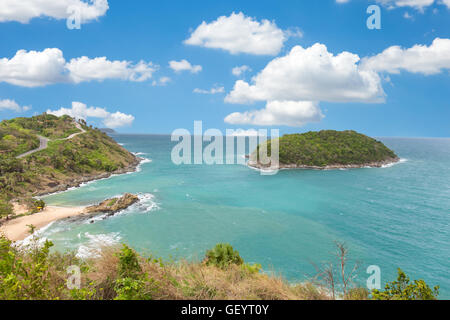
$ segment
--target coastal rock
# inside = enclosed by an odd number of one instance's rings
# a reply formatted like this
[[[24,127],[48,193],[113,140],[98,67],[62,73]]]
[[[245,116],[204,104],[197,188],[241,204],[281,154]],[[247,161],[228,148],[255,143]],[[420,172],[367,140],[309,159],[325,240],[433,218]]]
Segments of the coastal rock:
[[[105,213],[109,216],[127,208],[133,204],[139,201],[139,198],[135,195],[129,193],[125,193],[122,197],[118,198],[114,198],[108,199],[103,201],[97,205],[90,206],[85,209],[84,213],[88,214],[95,213]]]

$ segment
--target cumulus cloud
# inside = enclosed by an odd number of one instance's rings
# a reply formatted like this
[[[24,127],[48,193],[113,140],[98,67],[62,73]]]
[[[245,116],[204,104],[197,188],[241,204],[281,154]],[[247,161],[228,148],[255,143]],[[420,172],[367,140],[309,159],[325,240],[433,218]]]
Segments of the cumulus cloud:
[[[92,0],[88,1],[74,0],[19,0],[2,0],[0,3],[0,22],[16,21],[22,23],[28,23],[31,19],[39,17],[50,17],[56,19],[65,19],[69,17],[71,9],[76,10],[80,15],[81,22],[84,23],[97,19],[105,14],[109,8],[108,1],[106,0]]]
[[[7,110],[9,110],[17,112],[22,112],[27,111],[31,109],[31,106],[21,106],[14,100],[6,99],[2,99],[4,100],[0,100],[0,111]]]
[[[134,65],[128,61],[110,61],[105,57],[99,57],[92,59],[84,56],[79,58],[73,59],[65,65],[73,82],[77,83],[96,80],[101,81],[105,79],[118,79],[139,82],[148,80],[156,70],[152,63],[148,63],[141,61]]]
[[[381,86],[381,79],[377,73],[369,69],[361,69],[358,63],[360,59],[358,55],[347,52],[343,52],[335,56],[327,50],[326,46],[322,44],[317,44],[305,49],[300,46],[296,46],[285,56],[274,59],[258,74],[253,78],[251,84],[241,80],[236,81],[233,89],[226,97],[225,101],[229,103],[251,103],[257,101],[318,101],[341,102],[383,102],[385,94]]]
[[[72,102],[72,108],[61,108],[57,110],[47,110],[47,114],[52,114],[57,116],[68,115],[74,118],[78,119],[97,118],[102,119],[103,124],[107,127],[112,128],[116,128],[131,125],[134,120],[134,116],[122,113],[118,111],[114,113],[109,113],[106,109],[98,107],[89,107],[85,104],[80,102]]]
[[[131,115],[125,114],[120,112],[116,112],[111,114],[103,120],[103,122],[107,128],[116,128],[124,126],[128,126],[131,125],[135,118]]]
[[[158,68],[150,62],[139,61],[136,65],[129,61],[111,61],[104,57],[99,57],[91,59],[85,56],[73,59],[67,63],[61,50],[57,48],[48,48],[42,51],[34,51],[18,50],[12,59],[4,58],[0,58],[0,82],[5,82],[16,85],[28,87],[35,87],[58,83],[78,83],[88,81],[102,81],[106,79],[118,79],[138,82],[147,81]]]
[[[305,101],[269,101],[264,109],[242,112],[236,112],[229,115],[225,118],[225,122],[231,124],[243,124],[263,126],[283,125],[288,126],[301,126],[311,122],[320,122],[324,116],[321,111],[317,102]]]
[[[218,86],[214,87],[209,90],[207,90],[196,88],[192,91],[195,93],[204,94],[214,94],[223,93],[225,91],[224,88],[225,87],[216,87]]]
[[[243,66],[238,66],[233,68],[232,70],[232,74],[238,77],[242,75],[244,73],[248,71],[251,71],[251,69],[250,67],[246,65],[241,65]]]
[[[184,60],[178,61],[173,60],[169,62],[169,67],[176,72],[189,71],[194,74],[199,72],[202,70],[202,66],[198,65],[193,65],[189,62],[187,60],[183,59]]]
[[[385,72],[397,74],[402,70],[414,73],[421,73],[427,75],[436,74],[441,72],[446,69],[450,69],[450,39],[446,39],[436,38],[430,46],[422,45],[415,45],[411,48],[405,49],[398,46],[392,46],[388,48],[381,53],[372,57],[369,57],[362,60],[362,68],[367,69],[374,70],[378,72]]]
[[[14,57],[10,59],[6,58],[0,59],[0,82],[5,82],[16,85],[30,87],[42,86],[59,82],[68,82],[67,74],[65,74],[65,66],[66,62],[63,56],[62,51],[56,48],[49,48],[42,51],[31,51],[21,50],[17,51]]]
[[[193,31],[188,39],[184,41],[184,44],[225,50],[233,54],[243,53],[259,55],[275,55],[279,53],[288,37],[283,30],[279,29],[274,22],[264,19],[260,22],[253,18],[245,16],[242,12],[236,14],[234,12],[229,16],[221,16],[214,21],[210,23],[204,21]]]

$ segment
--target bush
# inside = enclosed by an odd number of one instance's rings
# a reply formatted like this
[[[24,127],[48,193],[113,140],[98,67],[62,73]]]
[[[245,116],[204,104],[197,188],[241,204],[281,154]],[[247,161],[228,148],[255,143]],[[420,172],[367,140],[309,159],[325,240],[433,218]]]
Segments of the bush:
[[[220,268],[225,268],[231,264],[242,265],[244,261],[240,256],[238,251],[234,250],[230,244],[226,243],[221,243],[216,245],[213,249],[207,251],[205,261],[206,265],[213,265]]]
[[[424,280],[415,280],[411,283],[409,278],[399,267],[397,280],[387,283],[385,287],[385,291],[373,290],[372,293],[372,299],[377,300],[437,300],[439,293],[439,286],[436,286],[432,289],[428,286]]]
[[[28,202],[28,208],[32,214],[42,211],[45,207],[46,205],[44,201],[40,199],[30,199]]]
[[[139,263],[139,259],[138,255],[135,251],[124,244],[122,249],[119,253],[118,278],[116,280],[114,289],[117,295],[115,299],[118,300],[149,300],[152,298],[152,294],[156,289],[155,281],[153,279],[149,278],[147,274],[142,273],[142,269]]]

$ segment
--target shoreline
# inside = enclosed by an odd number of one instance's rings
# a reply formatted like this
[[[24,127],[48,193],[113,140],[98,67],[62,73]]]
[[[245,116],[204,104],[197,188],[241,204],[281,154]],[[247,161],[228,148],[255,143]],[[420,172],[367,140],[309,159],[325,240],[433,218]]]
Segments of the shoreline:
[[[30,234],[28,225],[32,224],[36,227],[35,232],[36,232],[46,227],[53,222],[73,217],[77,217],[85,214],[85,210],[88,206],[69,206],[65,207],[57,206],[46,206],[43,211],[30,215],[23,216],[9,220],[3,221],[0,224],[0,234],[2,234],[12,241],[20,241],[26,239]],[[104,173],[90,176],[86,176],[75,180],[70,184],[63,184],[56,186],[50,190],[46,190],[35,194],[34,197],[43,197],[68,191],[73,188],[77,188],[86,183],[107,179],[114,175],[126,174],[136,172],[140,165],[145,159],[135,155],[135,162],[124,168],[108,173]],[[24,212],[15,212],[15,214],[20,214]]]
[[[380,168],[386,166],[395,164],[401,162],[401,158],[392,158],[381,161],[362,164],[339,165],[341,164],[322,166],[324,167],[316,166],[301,165],[291,164],[281,164],[277,167],[265,166],[261,165],[250,160],[247,162],[247,166],[254,169],[261,170],[289,170],[293,169],[316,170],[333,170],[346,169],[369,168]]]
[[[36,228],[35,232],[45,227],[51,223],[59,220],[81,215],[84,214],[85,207],[69,207],[47,206],[43,211],[33,214],[20,217],[5,221],[0,227],[0,233],[5,235],[10,241],[18,241],[23,240],[29,236],[29,229],[28,225],[34,225]]]

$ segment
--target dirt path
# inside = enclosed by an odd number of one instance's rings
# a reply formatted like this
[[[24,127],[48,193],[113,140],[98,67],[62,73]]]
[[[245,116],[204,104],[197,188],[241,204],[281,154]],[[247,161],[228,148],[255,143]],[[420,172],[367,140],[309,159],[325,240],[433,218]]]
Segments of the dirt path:
[[[79,123],[75,122],[75,126],[82,132],[79,132],[72,134],[66,138],[60,139],[51,140],[45,137],[38,135],[37,135],[40,141],[40,146],[37,148],[24,153],[16,157],[18,159],[24,158],[25,157],[36,152],[46,149],[49,141],[54,141],[67,140],[71,139],[80,134],[82,134],[86,132],[81,126]]]

